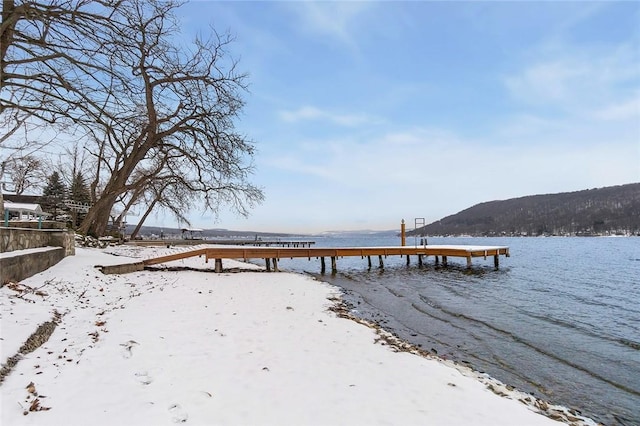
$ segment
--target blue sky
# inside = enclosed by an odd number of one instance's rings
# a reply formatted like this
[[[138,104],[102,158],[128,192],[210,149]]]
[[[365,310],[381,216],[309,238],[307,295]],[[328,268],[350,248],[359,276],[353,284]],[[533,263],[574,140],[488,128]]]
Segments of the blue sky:
[[[412,225],[414,217],[425,217],[427,224],[481,202],[544,193],[564,192],[640,181],[640,2],[239,2],[193,1],[179,9],[184,34],[205,32],[210,24],[220,32],[228,30],[237,38],[230,48],[241,69],[249,73],[250,90],[238,128],[257,143],[256,170],[251,181],[263,188],[267,199],[245,219],[224,211],[217,221],[209,215],[192,214],[194,227],[307,233],[331,230],[396,229],[403,218]],[[173,224],[167,219],[155,218],[165,227]]]

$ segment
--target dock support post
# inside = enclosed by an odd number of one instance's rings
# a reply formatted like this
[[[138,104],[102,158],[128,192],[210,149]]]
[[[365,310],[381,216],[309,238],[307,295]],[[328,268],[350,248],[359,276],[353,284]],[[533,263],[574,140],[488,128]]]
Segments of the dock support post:
[[[384,269],[384,265],[382,255],[377,256],[379,257],[379,267],[380,269]]]
[[[495,255],[494,256],[494,266],[496,269],[499,268],[499,255],[497,254]]]
[[[406,264],[409,265],[410,265],[410,256],[408,255],[406,255]]]
[[[436,254],[435,259],[435,265],[439,265],[439,263],[440,261],[438,256]]]
[[[372,267],[372,265],[371,256],[367,256],[368,262],[368,268],[371,269]]]
[[[321,273],[324,274],[326,270],[325,258],[323,257],[320,258],[321,264]]]
[[[266,267],[266,271],[269,272],[271,271],[271,263],[269,258],[265,258]]]
[[[214,271],[217,273],[221,273],[223,270],[222,263],[222,259],[215,258],[215,266]]]
[[[419,254],[418,257],[418,264],[420,268],[423,264],[422,254]]]
[[[447,266],[448,262],[447,261],[447,256],[442,256],[442,260],[443,266]]]
[[[278,259],[276,258],[271,259],[273,260],[273,268],[274,272],[278,272],[279,271],[278,268]]]
[[[332,256],[331,258],[331,262],[332,274],[335,274],[337,271],[336,261],[336,257]]]
[[[471,256],[467,256],[467,267],[469,270],[472,266],[472,260]]]

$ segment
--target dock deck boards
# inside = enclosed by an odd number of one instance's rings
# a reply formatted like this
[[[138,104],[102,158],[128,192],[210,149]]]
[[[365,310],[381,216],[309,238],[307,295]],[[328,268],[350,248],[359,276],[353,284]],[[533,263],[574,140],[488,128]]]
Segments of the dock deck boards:
[[[320,258],[323,273],[325,269],[325,258],[330,256],[332,272],[336,272],[336,259],[344,257],[367,257],[371,267],[371,256],[378,256],[381,268],[383,265],[383,257],[392,256],[406,256],[409,264],[409,256],[418,256],[418,264],[422,264],[423,257],[434,256],[437,264],[441,257],[443,264],[447,264],[447,257],[467,258],[467,266],[471,267],[471,258],[494,256],[494,267],[498,267],[498,259],[500,255],[509,257],[509,248],[505,246],[437,245],[415,246],[363,247],[312,247],[314,248],[226,246],[207,245],[173,254],[146,259],[137,263],[138,267],[155,265],[196,256],[205,256],[205,260],[214,259],[216,263],[216,272],[222,272],[222,259],[265,259],[266,267],[269,272],[273,263],[273,270],[277,271],[277,261],[286,258]],[[123,265],[114,265],[112,271],[121,271]],[[102,272],[108,273],[109,268],[105,267]]]

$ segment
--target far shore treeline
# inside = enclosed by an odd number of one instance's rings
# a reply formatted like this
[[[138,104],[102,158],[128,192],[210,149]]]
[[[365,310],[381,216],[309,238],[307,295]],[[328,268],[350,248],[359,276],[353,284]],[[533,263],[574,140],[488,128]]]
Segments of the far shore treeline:
[[[407,234],[430,235],[513,236],[578,236],[619,235],[623,236],[640,235],[640,183],[622,185],[572,192],[528,196],[505,200],[484,202],[410,232]]]

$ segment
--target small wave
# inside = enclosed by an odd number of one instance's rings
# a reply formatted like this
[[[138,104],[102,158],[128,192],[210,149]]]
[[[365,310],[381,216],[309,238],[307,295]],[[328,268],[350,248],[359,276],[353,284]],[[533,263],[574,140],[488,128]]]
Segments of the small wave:
[[[599,380],[626,392],[640,397],[640,392],[637,390],[616,382],[608,378],[598,374],[582,366],[560,356],[554,353],[537,346],[521,337],[509,331],[497,327],[485,321],[475,318],[473,318],[461,313],[451,312],[441,308],[441,311],[453,316],[469,321],[471,323],[477,323],[508,337],[515,342],[524,345],[537,352],[582,372]]]
[[[440,321],[453,327],[460,330],[466,330],[462,327],[456,324],[441,316],[439,316],[433,313],[428,311],[413,303],[410,305],[417,311],[427,316]]]
[[[636,342],[628,339],[622,338],[617,340],[619,341],[618,342],[624,345],[636,350],[640,350],[640,342]]]
[[[596,339],[601,339],[617,343],[622,344],[636,350],[640,350],[640,343],[632,340],[602,333],[600,332],[595,332],[574,322],[570,322],[562,320],[561,319],[545,315],[539,315],[526,310],[519,310],[529,317],[533,318],[577,332],[578,332]]]
[[[404,297],[404,295],[398,292],[392,288],[389,287],[385,287],[388,291],[396,297],[400,298]]]

